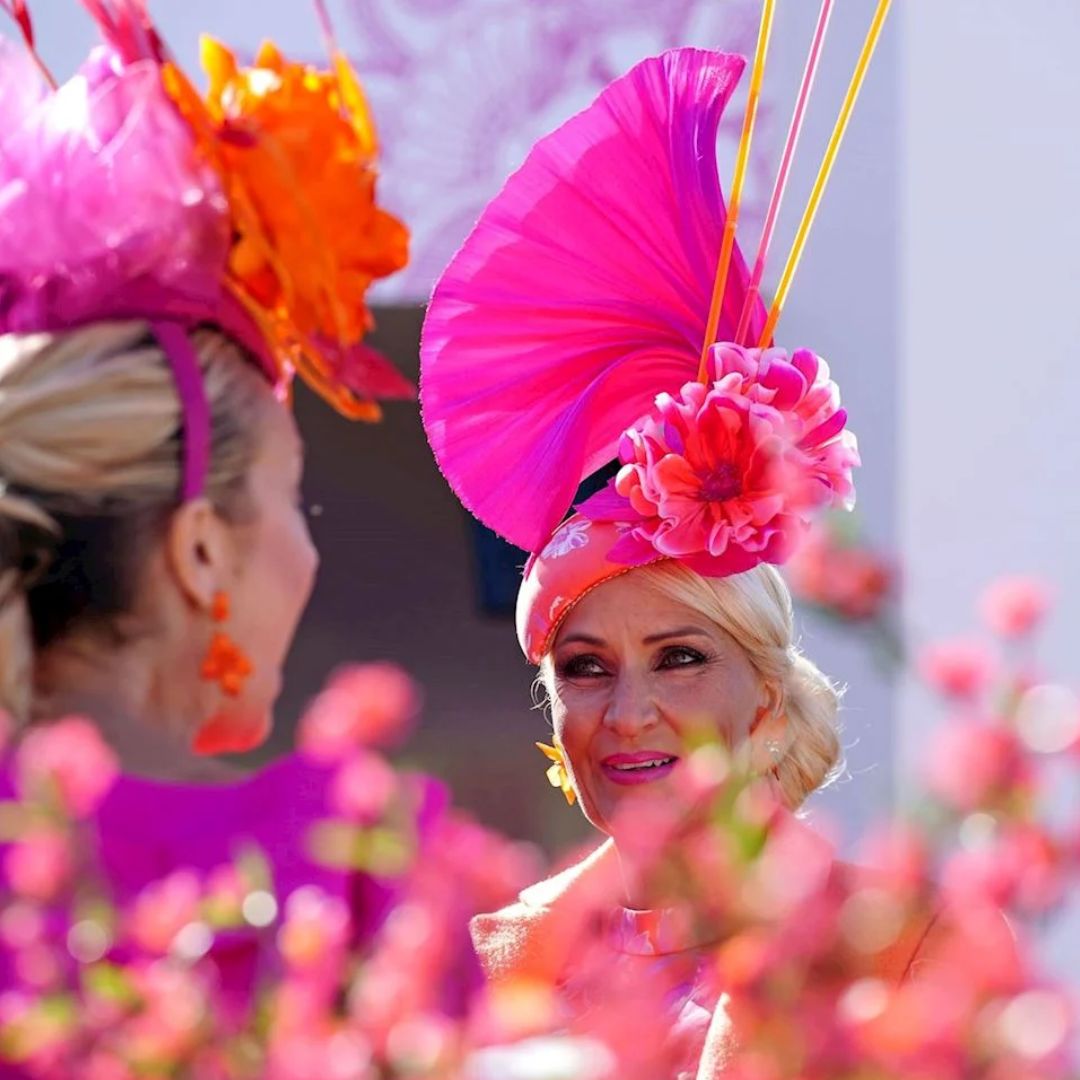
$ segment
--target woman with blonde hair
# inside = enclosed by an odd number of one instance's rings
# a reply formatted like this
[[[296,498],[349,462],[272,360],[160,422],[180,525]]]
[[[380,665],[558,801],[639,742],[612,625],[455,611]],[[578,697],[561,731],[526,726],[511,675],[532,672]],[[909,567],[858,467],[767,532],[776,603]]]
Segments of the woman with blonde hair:
[[[704,800],[726,759],[768,805],[767,832],[790,837],[840,884],[854,875],[794,813],[840,767],[836,688],[797,647],[789,592],[778,572],[819,508],[851,506],[858,454],[828,366],[811,351],[772,347],[772,327],[725,218],[714,153],[720,118],[745,63],[739,56],[683,48],[643,62],[605,89],[594,104],[538,143],[487,210],[434,290],[422,344],[421,399],[429,442],[454,492],[480,520],[531,555],[516,606],[518,640],[527,659],[538,666],[555,728],[549,777],[608,839],[584,861],[522,892],[517,904],[474,921],[474,941],[488,976],[496,985],[554,984],[576,1014],[604,1004],[617,1016],[630,1056],[648,1052],[650,1025],[659,1024],[677,1045],[673,1068],[681,1077],[717,1077],[732,1059],[739,1002],[717,985],[714,953],[733,930],[720,899],[736,883],[726,878]],[[877,935],[867,973],[894,982],[906,979],[933,950],[932,915]],[[618,457],[615,476],[567,516],[580,484]],[[652,1011],[633,1001],[645,985],[657,988]]]
[[[292,756],[247,778],[213,756],[253,749],[269,736],[284,663],[318,567],[300,499],[304,448],[286,401],[294,372],[348,417],[378,419],[374,396],[409,397],[410,385],[361,341],[371,322],[363,301],[367,284],[405,264],[405,228],[374,203],[375,139],[357,80],[340,55],[331,74],[288,62],[269,44],[246,69],[216,41],[202,44],[211,87],[204,99],[186,79],[140,4],[86,3],[105,38],[74,76],[58,87],[44,79],[24,11],[25,50],[0,40],[0,627],[0,706],[20,735],[73,714],[92,722],[114,751],[123,774],[98,813],[102,858],[119,901],[175,869],[210,870],[256,843],[266,852],[279,894],[315,882],[360,907],[380,888],[315,866],[307,854],[306,829],[324,813],[324,772]],[[250,984],[249,950],[238,944],[231,954],[242,985]]]

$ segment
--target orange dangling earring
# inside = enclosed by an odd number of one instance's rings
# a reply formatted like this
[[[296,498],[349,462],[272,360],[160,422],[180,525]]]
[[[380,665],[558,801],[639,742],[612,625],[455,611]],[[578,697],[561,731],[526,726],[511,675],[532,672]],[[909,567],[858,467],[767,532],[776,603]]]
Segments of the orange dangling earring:
[[[570,780],[563,753],[560,747],[537,742],[536,745],[548,760],[552,762],[546,773],[548,780],[552,787],[560,789],[571,807],[576,801],[576,795]]]
[[[217,682],[223,694],[234,698],[240,695],[246,681],[253,672],[253,665],[244,650],[222,630],[217,628],[213,634],[201,667],[201,677],[206,681]],[[214,596],[211,607],[211,618],[219,627],[228,620],[230,613],[230,602],[228,593],[219,590]]]

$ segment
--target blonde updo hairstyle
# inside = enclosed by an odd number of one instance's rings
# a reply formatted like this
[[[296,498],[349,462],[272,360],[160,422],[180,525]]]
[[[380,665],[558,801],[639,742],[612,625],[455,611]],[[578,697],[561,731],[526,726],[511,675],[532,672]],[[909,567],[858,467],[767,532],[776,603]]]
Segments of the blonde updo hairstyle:
[[[815,791],[833,781],[843,768],[842,753],[837,724],[840,691],[795,645],[793,608],[790,592],[775,567],[764,563],[749,571],[721,578],[705,578],[672,559],[633,570],[661,594],[694,610],[728,633],[742,648],[759,677],[779,690],[779,709],[786,719],[787,744],[772,768],[786,807],[795,810]],[[550,653],[541,665],[541,678],[551,695],[552,669]]]
[[[0,337],[0,708],[21,724],[32,714],[34,661],[38,652],[77,630],[100,634],[117,645],[124,640],[119,617],[131,610],[148,549],[161,537],[178,502],[181,480],[182,410],[170,366],[146,322],[98,323],[62,334],[7,335]],[[253,515],[245,481],[258,445],[258,411],[273,400],[266,380],[242,348],[214,327],[192,330],[191,339],[202,369],[211,415],[210,469],[205,493],[221,516],[236,523]]]

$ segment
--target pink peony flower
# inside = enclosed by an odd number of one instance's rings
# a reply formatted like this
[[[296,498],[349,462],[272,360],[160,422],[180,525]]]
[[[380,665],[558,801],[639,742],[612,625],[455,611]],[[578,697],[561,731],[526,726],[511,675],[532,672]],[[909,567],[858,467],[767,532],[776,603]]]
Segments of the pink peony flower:
[[[105,743],[98,730],[88,719],[74,717],[30,730],[22,740],[16,755],[16,772],[20,794],[25,798],[40,795],[44,789],[50,788],[60,800],[65,811],[75,817],[84,818],[93,813],[115,781],[119,773],[118,759]]]
[[[1033,631],[1043,620],[1050,606],[1050,590],[1046,583],[1039,578],[1028,576],[1013,576],[999,579],[988,586],[982,594],[979,605],[984,620],[992,631],[1004,637],[1022,637]]]
[[[850,474],[859,461],[854,436],[845,430],[846,416],[825,363],[809,351],[762,350],[719,344],[711,353],[712,383],[688,382],[677,396],[660,394],[653,414],[625,433],[618,452],[623,466],[610,486],[585,502],[579,509],[588,519],[628,525],[627,533],[608,556],[614,561],[638,566],[661,557],[676,557],[701,573],[719,576],[745,571],[762,562],[782,563],[790,556],[812,510],[826,506],[850,506],[855,496]]]
[[[932,644],[924,649],[918,660],[918,667],[922,676],[933,689],[949,698],[974,699],[987,689],[995,674],[997,664],[993,653],[979,642],[964,638],[957,638]]]
[[[404,736],[420,711],[421,693],[411,678],[396,665],[387,661],[345,667],[334,675],[324,690],[318,695],[301,721],[298,738],[300,750],[314,760],[330,763],[338,761],[358,746],[386,746],[394,744]]]
[[[70,880],[74,869],[74,858],[69,837],[63,831],[47,826],[36,826],[8,848],[4,856],[4,868],[8,883],[15,894],[29,899],[47,902],[55,899]]]

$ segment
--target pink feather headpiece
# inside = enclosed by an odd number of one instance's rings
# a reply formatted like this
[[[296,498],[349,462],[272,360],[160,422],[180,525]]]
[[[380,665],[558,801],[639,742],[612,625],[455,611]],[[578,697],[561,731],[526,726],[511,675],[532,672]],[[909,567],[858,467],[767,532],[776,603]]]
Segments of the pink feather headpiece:
[[[544,656],[563,617],[590,589],[637,566],[671,558],[704,575],[722,576],[787,559],[815,509],[854,502],[851,472],[859,458],[826,363],[807,349],[790,353],[760,341],[767,318],[738,247],[727,241],[726,287],[717,310],[713,288],[717,254],[725,244],[726,211],[717,171],[716,146],[720,118],[745,64],[740,56],[682,48],[642,62],[603,91],[593,105],[541,140],[489,206],[435,288],[424,327],[421,355],[421,401],[425,429],[441,469],[460,500],[483,523],[532,555],[518,599],[518,637],[533,662]],[[581,481],[618,458],[616,479],[565,520]],[[701,364],[713,296],[715,329]]]
[[[105,38],[70,80],[56,87],[38,58],[24,0],[0,0],[22,29],[25,50],[0,39],[0,333],[57,332],[108,319],[147,319],[173,366],[183,406],[185,429],[184,498],[199,494],[206,477],[209,413],[187,330],[201,323],[215,323],[249,349],[274,383],[285,392],[295,371],[347,417],[378,419],[377,397],[412,397],[412,385],[361,339],[372,324],[363,299],[368,284],[405,264],[408,232],[374,202],[376,138],[358,80],[336,47],[329,73],[286,61],[272,45],[263,45],[252,68],[242,68],[224,45],[204,40],[203,59],[211,83],[205,96],[198,93],[169,55],[141,0],[82,0]]]
[[[826,363],[811,351],[774,349],[772,337],[892,1],[879,0],[768,314],[759,299],[762,276],[834,3],[822,1],[751,274],[734,239],[776,0],[764,0],[729,204],[725,205],[715,165],[719,120],[746,63],[740,56],[683,48],[647,60],[607,87],[593,105],[538,142],[483,215],[434,290],[420,348],[423,424],[439,465],[464,506],[506,539],[532,552],[517,603],[517,636],[529,660],[540,661],[570,608],[599,584],[639,566],[673,558],[704,576],[723,577],[791,556],[814,510],[854,503],[851,473],[860,458]],[[614,480],[564,520],[581,482],[618,457]]]

